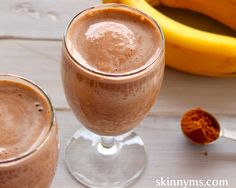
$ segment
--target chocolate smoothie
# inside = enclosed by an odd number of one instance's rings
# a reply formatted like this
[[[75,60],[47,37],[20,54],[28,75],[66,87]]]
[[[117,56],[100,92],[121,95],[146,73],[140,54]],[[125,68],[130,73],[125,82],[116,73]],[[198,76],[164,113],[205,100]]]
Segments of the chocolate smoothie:
[[[164,64],[164,51],[162,41],[161,34],[154,22],[147,16],[141,13],[125,7],[100,7],[82,12],[82,13],[74,18],[70,24],[65,37],[62,55],[62,78],[67,100],[73,111],[80,121],[84,125],[90,130],[101,135],[120,135],[132,129],[143,119],[155,102],[161,86],[163,76]]]
[[[33,188],[45,188],[50,186],[52,179],[54,175],[57,161],[58,151],[57,126],[52,124],[53,113],[49,102],[39,89],[34,88],[34,87],[26,82],[24,84],[11,78],[14,77],[0,76],[0,154],[0,188]]]

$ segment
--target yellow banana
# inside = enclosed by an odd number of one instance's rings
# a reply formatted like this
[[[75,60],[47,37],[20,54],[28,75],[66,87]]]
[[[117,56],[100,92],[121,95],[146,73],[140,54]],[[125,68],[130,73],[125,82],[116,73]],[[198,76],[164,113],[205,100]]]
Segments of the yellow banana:
[[[166,16],[154,8],[144,0],[102,0],[106,3],[122,3],[136,8],[144,12],[154,18],[158,22],[162,29],[164,33],[166,41],[166,64],[170,67],[186,72],[199,75],[225,77],[236,76],[236,38],[218,34],[215,34],[195,29],[175,21]]]
[[[152,6],[156,6],[160,4],[176,8],[182,8],[187,9],[201,13],[213,18],[235,30],[236,30],[236,22],[234,18],[236,17],[236,0],[147,0]]]

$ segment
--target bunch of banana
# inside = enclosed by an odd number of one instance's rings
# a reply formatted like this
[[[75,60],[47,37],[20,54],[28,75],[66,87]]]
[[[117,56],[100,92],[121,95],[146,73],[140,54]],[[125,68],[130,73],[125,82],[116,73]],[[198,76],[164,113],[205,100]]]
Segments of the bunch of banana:
[[[180,23],[166,16],[152,6],[145,0],[102,0],[106,3],[122,3],[136,8],[144,12],[154,18],[160,25],[164,33],[166,41],[166,64],[170,67],[189,73],[208,76],[214,76],[225,77],[236,76],[236,38],[224,35],[211,33],[209,32],[198,30]],[[235,0],[212,0],[205,0],[204,2],[208,1],[208,11],[213,10],[208,15],[215,18],[234,28],[235,22],[234,17],[227,18],[232,21],[226,22],[226,17],[223,19],[212,13],[216,2],[217,6],[223,10],[230,10],[223,7],[224,6],[230,6],[226,3],[219,7],[219,2],[231,1],[232,5]],[[184,2],[190,2],[185,4],[190,4],[193,0],[148,0],[152,5],[156,5],[160,3],[163,3],[169,6],[172,6],[186,8],[191,8],[177,3]],[[198,11],[202,10],[206,11],[203,6],[201,10],[199,7]],[[195,0],[197,2],[204,1],[202,0]],[[221,14],[220,10],[217,14]],[[209,3],[212,2],[212,5]],[[236,15],[236,8],[235,13]]]

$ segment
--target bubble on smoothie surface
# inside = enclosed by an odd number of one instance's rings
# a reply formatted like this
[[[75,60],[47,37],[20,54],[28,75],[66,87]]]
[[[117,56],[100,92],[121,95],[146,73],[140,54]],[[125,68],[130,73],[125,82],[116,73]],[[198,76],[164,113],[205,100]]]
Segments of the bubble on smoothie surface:
[[[133,55],[136,49],[136,39],[134,34],[128,27],[123,24],[118,23],[114,22],[110,22],[101,22],[90,25],[85,35],[86,39],[86,43],[85,47],[88,51],[93,48],[92,55],[94,60],[93,64],[98,70],[114,72],[124,63],[128,60],[127,59]]]
[[[40,105],[40,103],[39,102],[35,102],[35,107],[39,107]]]

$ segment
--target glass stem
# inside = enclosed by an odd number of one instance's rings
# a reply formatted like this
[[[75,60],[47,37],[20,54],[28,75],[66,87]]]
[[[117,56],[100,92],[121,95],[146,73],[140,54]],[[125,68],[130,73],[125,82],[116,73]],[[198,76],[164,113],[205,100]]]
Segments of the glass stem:
[[[110,136],[102,136],[101,139],[101,143],[103,147],[107,148],[111,148],[114,144],[114,137]]]

